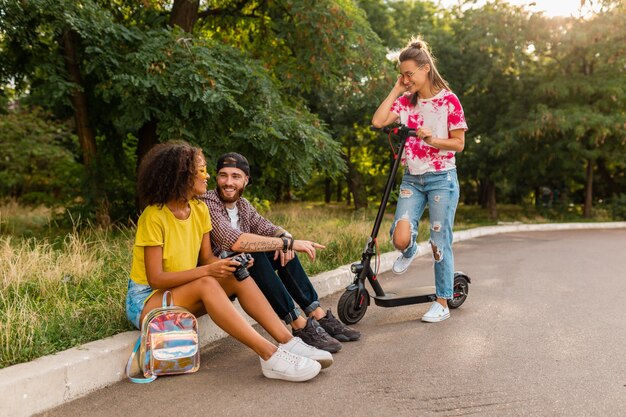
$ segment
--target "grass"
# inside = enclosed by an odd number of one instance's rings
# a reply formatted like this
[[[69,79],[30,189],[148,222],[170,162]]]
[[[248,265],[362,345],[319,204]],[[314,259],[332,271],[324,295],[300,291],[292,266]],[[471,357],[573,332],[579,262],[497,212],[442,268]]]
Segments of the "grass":
[[[114,234],[93,229],[80,232],[75,230],[55,242],[49,240],[29,237],[23,238],[3,234],[0,238],[0,338],[0,368],[26,361],[131,329],[125,317],[123,301],[130,264],[130,230],[118,231]]]
[[[49,208],[42,206],[27,208],[22,206],[14,200],[6,200],[0,202],[0,234],[9,234],[19,236],[32,236],[43,231],[50,226],[50,221],[53,211]]]
[[[312,262],[305,256],[300,256],[303,265],[311,276],[359,260],[367,240],[371,233],[376,214],[374,209],[356,211],[344,205],[328,205],[320,203],[301,204],[278,204],[265,214],[272,222],[283,227],[292,233],[296,239],[311,240],[327,246],[324,250],[318,251],[316,261]],[[378,235],[379,252],[383,253],[394,250],[387,235],[393,220],[393,212],[385,213]],[[429,233],[428,224],[421,224],[419,234],[420,240],[428,239]]]
[[[51,220],[52,212],[44,207],[27,208],[11,201],[0,203],[0,318],[0,368],[27,361],[125,331],[133,328],[126,320],[124,302],[134,236],[134,228],[120,228],[108,231],[86,226],[68,231],[59,231]],[[319,251],[316,262],[310,262],[304,255],[300,258],[311,276],[358,260],[371,232],[377,207],[356,211],[342,204],[296,203],[274,205],[264,213],[272,221],[293,233],[296,238],[312,240],[326,245],[326,249]],[[499,220],[539,223],[551,221],[581,220],[579,212],[538,212],[534,207],[498,206]],[[485,211],[477,207],[461,205],[457,212],[456,230],[492,224]],[[379,252],[383,253],[392,250],[388,235],[393,216],[393,207],[384,216],[378,237]],[[427,221],[420,224],[418,241],[429,239],[429,226]],[[603,212],[599,212],[596,220],[608,220]]]

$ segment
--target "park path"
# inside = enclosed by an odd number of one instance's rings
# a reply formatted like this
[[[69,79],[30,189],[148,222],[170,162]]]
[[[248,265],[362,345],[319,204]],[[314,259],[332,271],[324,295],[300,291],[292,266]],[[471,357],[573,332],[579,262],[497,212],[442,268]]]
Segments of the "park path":
[[[385,309],[372,304],[357,328],[364,333],[361,341],[344,345],[344,349],[335,356],[335,364],[310,382],[298,384],[263,379],[256,356],[229,337],[212,344],[204,350],[201,370],[195,374],[159,379],[151,384],[139,385],[124,381],[41,414],[47,416],[241,416],[269,417],[314,415],[319,416],[575,416],[626,415],[626,302],[626,229],[535,232],[522,232],[483,237],[455,244],[456,266],[472,278],[469,299],[447,322],[435,324],[422,323],[418,320],[427,308],[426,304]],[[418,257],[407,273],[400,277],[384,273],[380,278],[385,290],[410,285],[432,285],[432,265],[429,257]],[[324,306],[335,308],[341,292],[322,300]]]

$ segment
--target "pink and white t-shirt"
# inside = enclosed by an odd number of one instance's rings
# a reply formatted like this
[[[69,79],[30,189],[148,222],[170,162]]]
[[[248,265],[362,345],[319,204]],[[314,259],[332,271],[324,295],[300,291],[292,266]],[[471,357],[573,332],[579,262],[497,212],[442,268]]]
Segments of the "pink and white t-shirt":
[[[444,89],[430,99],[419,99],[415,107],[411,106],[411,94],[407,93],[396,100],[391,108],[391,112],[399,116],[400,122],[410,128],[415,129],[423,127],[430,128],[434,138],[450,138],[449,131],[457,129],[467,129],[464,113],[458,97],[450,91]],[[455,152],[442,150],[429,145],[417,137],[409,137],[406,143],[402,160],[412,175],[419,175],[429,172],[436,172],[448,170],[455,168]]]

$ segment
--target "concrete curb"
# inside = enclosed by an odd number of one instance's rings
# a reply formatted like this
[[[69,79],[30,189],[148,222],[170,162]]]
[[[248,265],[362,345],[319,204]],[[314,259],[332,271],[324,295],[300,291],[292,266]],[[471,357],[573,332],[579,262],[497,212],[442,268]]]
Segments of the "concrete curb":
[[[115,336],[85,344],[56,354],[43,357],[30,362],[16,365],[0,370],[0,414],[15,417],[28,416],[57,406],[124,379],[126,362],[138,336],[139,331],[130,331]],[[458,242],[484,236],[505,233],[531,231],[549,231],[560,230],[626,228],[626,222],[608,222],[604,223],[522,224],[514,224],[483,227],[455,232],[454,241]],[[320,298],[341,290],[351,283],[353,278],[348,265],[311,277]],[[200,339],[203,346],[227,336],[225,332],[218,328],[207,316],[200,318],[201,335]],[[395,251],[380,255],[379,273],[388,272],[399,252]],[[420,246],[420,254],[430,253],[427,242],[422,242]],[[251,324],[255,322],[243,314]],[[238,311],[243,312],[237,303]]]

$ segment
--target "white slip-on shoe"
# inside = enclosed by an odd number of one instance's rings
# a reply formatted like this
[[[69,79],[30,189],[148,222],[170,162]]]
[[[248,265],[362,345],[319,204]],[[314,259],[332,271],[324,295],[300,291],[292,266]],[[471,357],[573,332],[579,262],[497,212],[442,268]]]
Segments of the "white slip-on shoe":
[[[392,268],[392,272],[397,275],[403,274],[407,271],[413,260],[418,254],[419,250],[416,250],[412,257],[406,258],[402,253],[394,262]]]
[[[287,343],[278,345],[283,349],[294,354],[308,358],[319,362],[323,369],[333,365],[333,358],[331,353],[314,347],[307,344],[298,337],[294,337]]]
[[[259,357],[264,377],[272,379],[278,379],[295,382],[300,382],[309,380],[315,377],[321,371],[321,364],[314,360],[288,352],[279,346],[277,351],[266,361]]]
[[[450,312],[448,307],[443,307],[438,301],[434,301],[428,311],[422,316],[421,320],[425,322],[431,322],[431,323],[443,321],[450,317]]]

